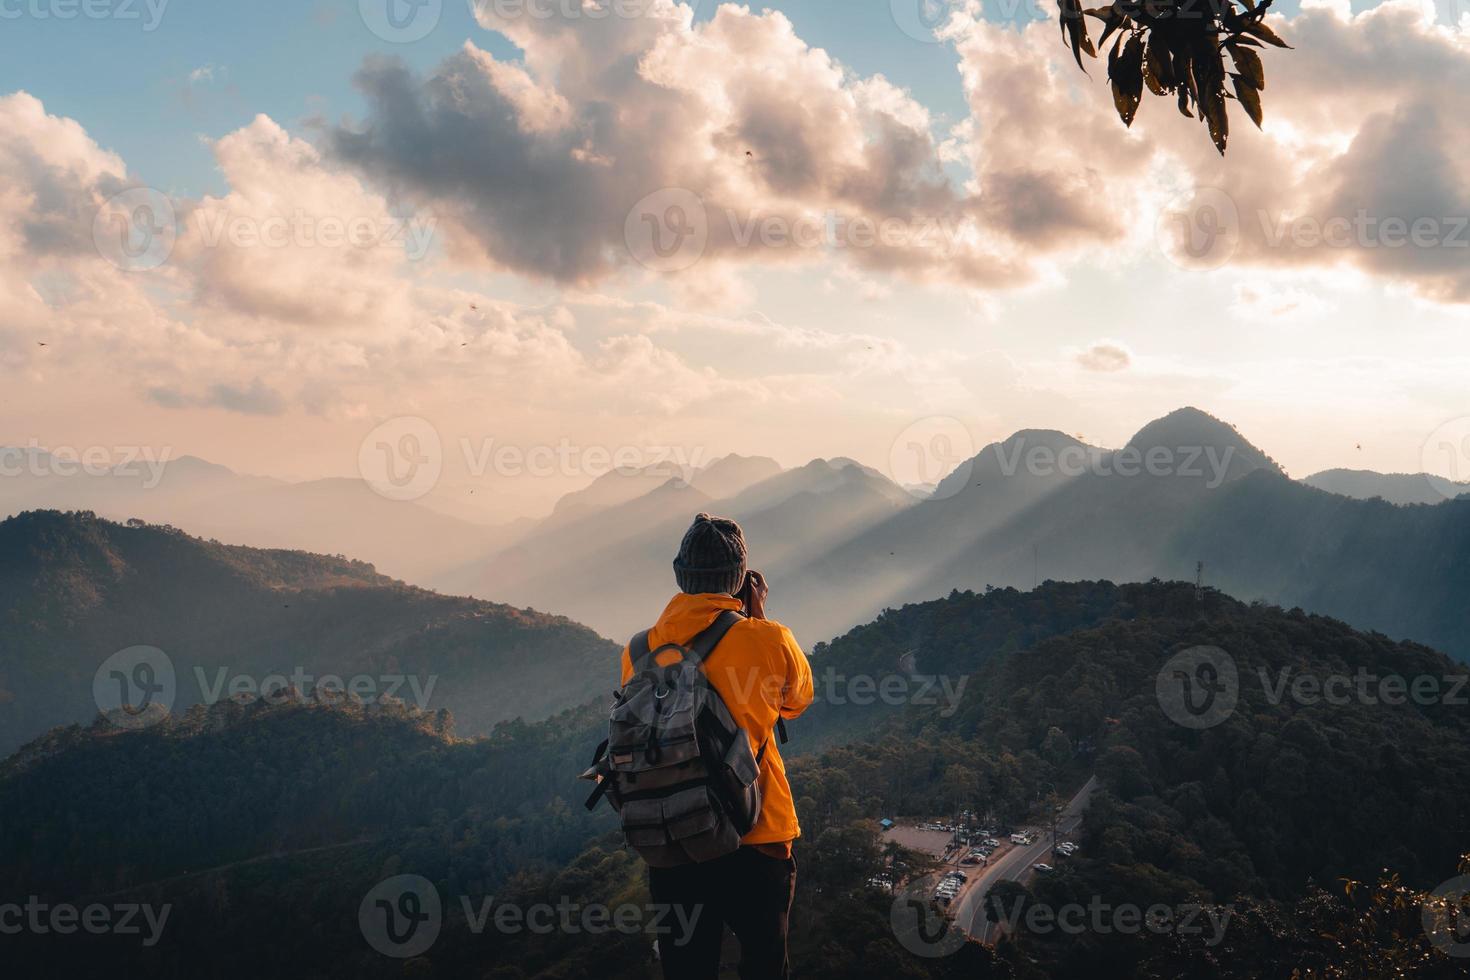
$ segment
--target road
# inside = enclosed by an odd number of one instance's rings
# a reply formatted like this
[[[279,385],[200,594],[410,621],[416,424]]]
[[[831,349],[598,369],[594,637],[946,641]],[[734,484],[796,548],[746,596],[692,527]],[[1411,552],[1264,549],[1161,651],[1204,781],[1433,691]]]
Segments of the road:
[[[1032,867],[1036,863],[1046,861],[1051,852],[1052,842],[1049,826],[1034,844],[1014,848],[981,869],[977,878],[959,897],[954,915],[954,922],[971,937],[987,943],[994,941],[993,924],[986,919],[984,900],[993,884],[1003,880],[1024,881],[1034,873]],[[1097,785],[1096,777],[1091,777],[1066,806],[1057,827],[1059,837],[1071,834],[1080,826],[1083,814]]]

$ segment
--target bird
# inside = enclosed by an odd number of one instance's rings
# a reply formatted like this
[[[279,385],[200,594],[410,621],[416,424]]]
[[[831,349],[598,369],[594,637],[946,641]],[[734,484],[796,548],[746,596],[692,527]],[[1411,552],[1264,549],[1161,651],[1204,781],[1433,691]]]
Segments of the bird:
[[[49,345],[45,342],[37,342],[37,345],[41,347],[45,347]]]
[[[752,151],[748,150],[745,151],[745,156],[748,157],[753,157],[753,155]]]
[[[468,342],[463,342],[461,345],[461,347],[468,346]]]
[[[1358,451],[1362,451],[1362,447],[1360,443],[1358,443],[1357,445],[1356,443],[1356,448]]]
[[[478,310],[478,306],[476,304],[472,303],[470,304],[470,308],[473,312]]]

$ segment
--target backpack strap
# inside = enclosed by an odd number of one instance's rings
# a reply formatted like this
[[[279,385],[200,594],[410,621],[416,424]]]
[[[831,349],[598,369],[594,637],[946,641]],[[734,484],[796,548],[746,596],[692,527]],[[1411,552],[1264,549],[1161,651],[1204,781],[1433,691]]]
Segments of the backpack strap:
[[[652,665],[646,662],[650,659],[651,651],[649,646],[648,637],[650,631],[644,630],[634,635],[630,640],[628,646],[630,661],[635,674]]]
[[[734,625],[747,617],[735,610],[723,610],[710,625],[694,637],[687,645],[688,654],[686,658],[697,666],[703,663],[710,655],[717,645]]]

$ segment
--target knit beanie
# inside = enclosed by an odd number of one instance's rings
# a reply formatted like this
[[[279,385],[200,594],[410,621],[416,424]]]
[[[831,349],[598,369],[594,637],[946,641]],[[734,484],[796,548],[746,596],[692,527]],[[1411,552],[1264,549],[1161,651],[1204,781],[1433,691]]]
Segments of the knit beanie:
[[[684,536],[673,566],[678,587],[685,593],[720,593],[735,594],[740,590],[745,576],[747,551],[741,528],[734,521],[699,513]]]

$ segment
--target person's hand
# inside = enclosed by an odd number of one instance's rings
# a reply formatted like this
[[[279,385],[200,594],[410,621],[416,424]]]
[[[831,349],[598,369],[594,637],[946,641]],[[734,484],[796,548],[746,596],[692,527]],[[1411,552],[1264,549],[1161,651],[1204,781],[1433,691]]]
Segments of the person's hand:
[[[749,617],[757,619],[765,619],[764,608],[764,603],[769,593],[769,588],[763,575],[759,571],[751,570],[747,574],[742,593],[746,613]]]

